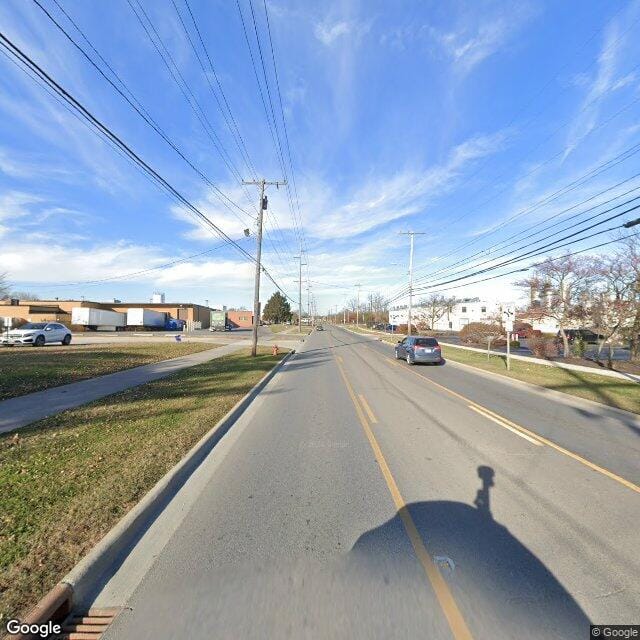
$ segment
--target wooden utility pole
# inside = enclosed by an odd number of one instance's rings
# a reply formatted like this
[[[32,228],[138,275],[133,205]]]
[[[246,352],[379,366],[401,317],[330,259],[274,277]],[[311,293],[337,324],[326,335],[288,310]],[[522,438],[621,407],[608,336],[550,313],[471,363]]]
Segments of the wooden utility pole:
[[[265,196],[265,187],[268,185],[274,185],[278,187],[286,184],[286,181],[267,181],[263,178],[259,180],[249,181],[242,181],[246,185],[258,185],[260,194],[259,201],[257,225],[256,268],[254,286],[254,301],[251,354],[254,358],[257,354],[258,328],[260,321],[260,305],[259,296],[260,292],[261,256],[263,229],[263,213],[267,206],[267,200]]]

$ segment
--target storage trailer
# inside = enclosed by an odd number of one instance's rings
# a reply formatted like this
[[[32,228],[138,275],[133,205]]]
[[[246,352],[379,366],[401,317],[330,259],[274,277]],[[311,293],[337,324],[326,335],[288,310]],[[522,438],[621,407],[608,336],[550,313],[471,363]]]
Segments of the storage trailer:
[[[106,331],[114,331],[122,328],[126,326],[126,314],[109,310],[100,309],[89,307],[72,307],[71,320],[73,325],[84,326],[91,330]]]
[[[126,322],[127,326],[134,326],[163,329],[167,320],[167,313],[143,308],[128,308],[126,316]]]

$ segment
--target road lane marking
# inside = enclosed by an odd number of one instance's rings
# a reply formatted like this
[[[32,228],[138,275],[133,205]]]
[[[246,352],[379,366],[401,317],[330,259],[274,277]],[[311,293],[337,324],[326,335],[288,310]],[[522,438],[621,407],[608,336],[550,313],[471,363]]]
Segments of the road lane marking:
[[[541,442],[531,437],[510,425],[505,422],[504,421],[493,416],[487,412],[473,405],[469,404],[468,407],[481,415],[506,429],[526,440],[537,446],[544,446]]]
[[[338,361],[342,363],[343,361],[343,360],[342,356],[337,356]]]
[[[526,428],[521,426],[460,394],[420,374],[411,368],[407,367],[403,369],[417,376],[421,379],[463,401],[470,407],[475,407],[487,413],[513,427],[522,433],[526,434],[570,458],[607,477],[630,489],[635,492],[640,493],[640,487],[632,482],[588,460],[573,452],[538,434]],[[392,361],[392,359],[373,349],[373,351],[388,361]]]
[[[455,640],[474,640],[452,594],[446,581],[432,560],[428,552],[392,474],[380,447],[371,429],[364,412],[348,379],[342,365],[338,362],[338,367],[361,424],[369,442],[387,485],[401,520],[418,559],[422,566],[436,595],[438,601],[448,623]]]
[[[376,424],[379,422],[373,413],[363,394],[359,394],[359,398],[361,403],[371,423]]]

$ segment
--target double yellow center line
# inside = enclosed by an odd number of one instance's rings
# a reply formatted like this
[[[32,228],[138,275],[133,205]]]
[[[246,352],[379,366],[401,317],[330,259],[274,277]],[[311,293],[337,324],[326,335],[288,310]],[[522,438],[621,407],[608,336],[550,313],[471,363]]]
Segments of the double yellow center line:
[[[336,362],[363,429],[385,480],[400,518],[413,547],[414,551],[426,574],[448,623],[455,640],[473,640],[472,636],[452,594],[447,583],[434,563],[427,550],[383,454],[369,423],[378,422],[362,394],[359,401],[347,377],[340,360],[336,357]]]

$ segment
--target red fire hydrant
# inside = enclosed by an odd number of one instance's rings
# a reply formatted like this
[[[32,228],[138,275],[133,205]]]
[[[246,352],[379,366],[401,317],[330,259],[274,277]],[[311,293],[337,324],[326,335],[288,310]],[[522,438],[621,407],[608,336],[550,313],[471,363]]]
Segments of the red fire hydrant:
[[[279,354],[279,350],[277,345],[273,345],[272,350],[272,355],[276,356],[277,355]]]

